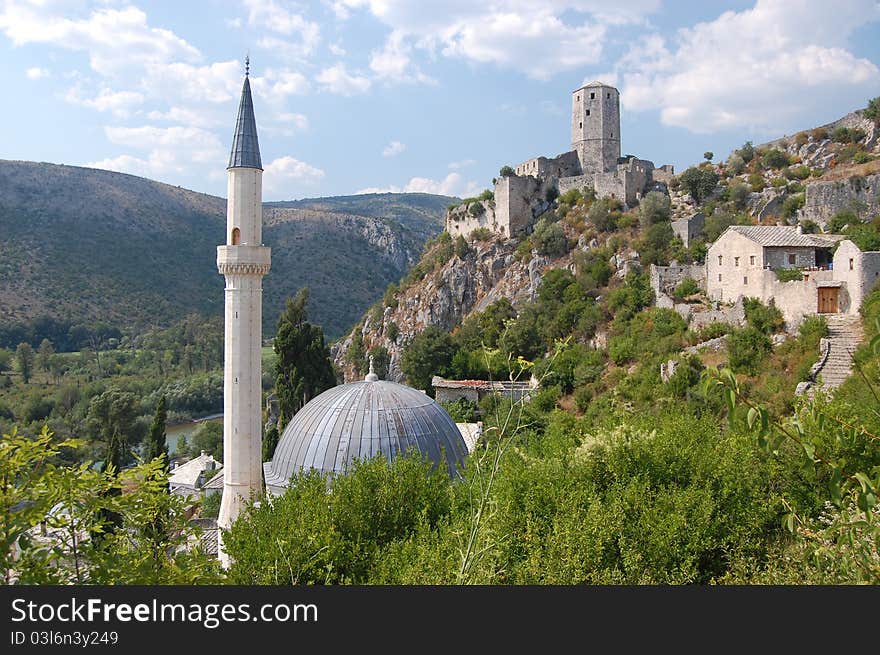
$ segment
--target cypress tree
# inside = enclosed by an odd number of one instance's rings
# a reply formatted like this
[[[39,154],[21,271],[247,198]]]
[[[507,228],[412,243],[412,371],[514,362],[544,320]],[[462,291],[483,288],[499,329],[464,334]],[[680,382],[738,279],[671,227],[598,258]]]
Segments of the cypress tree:
[[[148,461],[160,456],[164,455],[164,465],[167,472],[169,466],[166,439],[166,421],[167,419],[166,398],[163,394],[158,404],[147,440],[146,447],[146,460]]]

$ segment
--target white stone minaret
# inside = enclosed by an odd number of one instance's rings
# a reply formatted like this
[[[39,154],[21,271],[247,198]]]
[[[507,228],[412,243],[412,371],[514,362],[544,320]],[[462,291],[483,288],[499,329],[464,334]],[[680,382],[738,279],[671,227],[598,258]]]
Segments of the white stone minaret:
[[[217,268],[225,278],[224,415],[224,487],[218,521],[219,528],[229,529],[248,502],[262,496],[261,434],[261,378],[262,278],[270,269],[270,248],[262,246],[261,237],[262,169],[249,80],[249,61],[246,70],[228,169],[228,192],[226,245],[217,248]],[[228,567],[229,561],[220,543],[220,562]]]

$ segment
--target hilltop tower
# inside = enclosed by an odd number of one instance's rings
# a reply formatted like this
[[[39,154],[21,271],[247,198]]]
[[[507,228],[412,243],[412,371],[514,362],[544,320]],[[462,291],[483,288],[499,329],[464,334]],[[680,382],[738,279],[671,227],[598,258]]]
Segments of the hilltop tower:
[[[594,81],[572,92],[572,150],[576,151],[584,174],[615,170],[620,156],[620,119],[619,92],[615,87]]]
[[[271,252],[261,241],[262,215],[262,170],[249,78],[249,61],[246,70],[228,167],[227,224],[226,244],[217,247],[217,264],[219,273],[225,276],[224,393],[224,485],[218,523],[219,528],[230,528],[247,502],[262,496],[261,427],[261,377],[262,277],[270,270]],[[230,563],[219,543],[220,560],[226,566]]]

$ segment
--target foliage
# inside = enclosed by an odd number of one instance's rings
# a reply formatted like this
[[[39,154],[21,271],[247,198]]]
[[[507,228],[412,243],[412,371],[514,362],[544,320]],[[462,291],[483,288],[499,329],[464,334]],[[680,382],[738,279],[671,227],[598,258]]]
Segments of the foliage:
[[[453,401],[442,403],[443,407],[455,422],[470,423],[476,421],[479,416],[479,409],[477,403],[461,398]]]
[[[721,211],[717,211],[706,218],[703,233],[703,238],[709,243],[714,242],[730,225],[746,225],[751,223],[747,214],[730,213]]]
[[[682,187],[689,192],[696,202],[699,203],[708,198],[715,189],[717,185],[719,178],[718,174],[711,170],[694,167],[691,167],[679,176]]]
[[[285,310],[279,318],[273,349],[277,357],[275,373],[275,391],[278,397],[281,423],[286,424],[308,401],[336,384],[329,349],[324,343],[323,329],[308,322],[306,306],[309,296],[308,288],[301,288],[294,299],[288,299]]]
[[[834,129],[831,135],[832,140],[839,143],[856,143],[864,139],[867,134],[859,128],[848,128],[843,126]]]
[[[153,421],[146,439],[144,457],[148,461],[158,458],[163,458],[166,468],[168,464],[168,453],[166,441],[166,434],[167,408],[166,398],[163,394],[157,406]]]
[[[467,242],[463,235],[458,235],[454,242],[454,252],[456,256],[460,259],[464,259],[470,252],[470,247]]]
[[[118,471],[133,461],[132,448],[140,442],[142,437],[142,425],[137,423],[138,411],[137,397],[132,393],[112,388],[90,400],[87,418],[87,426],[98,442],[98,454],[103,461],[102,471],[111,467]]]
[[[515,176],[515,171],[510,165],[505,165],[501,167],[499,174],[502,178],[503,177]]]
[[[752,192],[758,193],[762,191],[766,188],[766,183],[763,176],[759,173],[751,173],[748,177],[748,182],[750,186]]]
[[[715,154],[711,151],[707,151],[703,153],[703,158],[708,161],[711,161]]]
[[[456,349],[451,334],[432,324],[416,335],[403,352],[400,365],[409,385],[415,388],[423,390],[433,397],[434,391],[431,385],[431,379],[433,375],[447,376]]]
[[[728,336],[727,342],[728,364],[733,371],[755,375],[761,362],[771,348],[771,341],[767,333],[752,326],[732,330]]]
[[[744,298],[743,302],[744,304],[745,315],[748,326],[768,335],[782,331],[785,325],[784,319],[782,313],[773,303],[765,306],[758,298]]]
[[[726,169],[731,175],[738,175],[742,173],[745,168],[745,161],[742,156],[735,152],[728,157]]]
[[[682,280],[682,282],[677,285],[673,292],[673,296],[677,299],[683,299],[700,293],[701,291],[699,284],[693,279],[688,277]]]
[[[863,115],[867,118],[874,121],[876,124],[880,125],[880,96],[870,99],[866,107],[863,111]]]
[[[35,358],[33,350],[29,344],[24,342],[19,344],[16,350],[16,364],[20,375],[24,383],[28,384],[32,375]]]
[[[780,150],[776,149],[768,149],[761,155],[761,163],[763,168],[766,169],[776,170],[787,166],[791,163],[787,154]]]
[[[643,229],[647,228],[654,224],[670,220],[671,208],[671,201],[668,195],[655,191],[651,191],[643,197],[639,205],[639,217],[641,225]]]
[[[566,253],[569,248],[568,240],[562,227],[557,223],[548,223],[543,217],[536,224],[530,239],[533,248],[541,255],[556,256]]]
[[[609,232],[614,231],[617,227],[617,218],[619,218],[619,213],[613,210],[612,205],[608,199],[603,199],[592,203],[587,213],[587,218],[596,228],[599,232]]]
[[[780,282],[803,281],[803,271],[798,268],[779,268],[777,269],[773,269],[774,274],[775,274]]]

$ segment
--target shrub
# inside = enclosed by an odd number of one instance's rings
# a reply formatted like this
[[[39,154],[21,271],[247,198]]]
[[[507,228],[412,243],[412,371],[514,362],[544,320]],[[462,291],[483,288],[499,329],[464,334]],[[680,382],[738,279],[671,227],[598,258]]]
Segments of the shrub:
[[[811,220],[805,220],[800,222],[801,227],[804,234],[815,234],[819,232],[819,225],[815,222]]]
[[[559,202],[572,206],[578,204],[583,198],[581,190],[577,188],[572,188],[559,196]]]
[[[743,162],[749,163],[754,157],[755,151],[751,141],[747,141],[741,148],[735,152],[745,161]]]
[[[456,399],[458,400],[442,403],[442,406],[456,423],[471,423],[477,421],[479,414],[479,409],[477,403],[473,401],[469,401],[463,398]]]
[[[728,363],[733,372],[752,375],[756,374],[762,360],[771,349],[772,345],[769,336],[765,333],[753,327],[748,327],[741,329],[736,329],[731,332],[727,341]]]
[[[744,308],[746,320],[748,325],[767,335],[781,331],[784,327],[784,319],[779,309],[772,304],[764,305],[758,298],[744,298]]]
[[[872,161],[877,158],[866,151],[860,150],[853,155],[853,162],[856,164],[863,164]]]
[[[863,112],[863,115],[870,120],[873,120],[876,124],[880,125],[880,95],[870,100],[866,108]]]
[[[822,141],[828,138],[828,131],[824,128],[816,128],[811,131],[811,138],[815,141]]]
[[[494,200],[494,192],[489,189],[485,189],[477,198],[478,200],[483,201],[490,201]]]
[[[593,397],[593,394],[589,387],[578,387],[574,392],[574,401],[579,411],[586,412]]]
[[[727,323],[717,321],[713,321],[703,327],[700,331],[698,336],[699,342],[706,341],[717,338],[729,333],[732,329],[731,325]]]
[[[771,186],[778,189],[787,186],[787,180],[783,177],[776,177],[771,179]]]
[[[727,160],[726,170],[732,175],[739,175],[745,168],[746,163],[742,157],[736,153],[732,153]]]
[[[515,171],[512,167],[508,165],[501,166],[500,173],[499,173],[501,177],[507,177],[515,175]]]
[[[779,269],[773,269],[773,270],[780,282],[784,282],[799,281],[803,279],[803,273],[801,269],[795,268],[783,268]]]
[[[473,240],[480,241],[487,241],[491,239],[493,235],[489,229],[485,227],[481,227],[472,231],[470,235]]]
[[[456,256],[460,259],[464,259],[470,252],[470,248],[465,238],[461,234],[454,240],[454,252]]]
[[[468,214],[473,217],[477,217],[485,213],[485,207],[482,202],[473,202],[468,205]]]
[[[680,178],[682,187],[689,192],[696,202],[700,202],[709,196],[716,188],[719,178],[718,174],[711,170],[692,167],[683,172]]]
[[[385,336],[390,342],[395,343],[399,335],[399,328],[396,322],[390,321],[385,329]]]
[[[728,187],[728,198],[736,210],[741,210],[745,209],[750,191],[749,186],[740,182],[733,182]]]
[[[782,213],[785,218],[793,218],[796,214],[805,204],[805,193],[797,193],[787,197],[784,201],[782,207]]]
[[[832,233],[841,233],[848,225],[857,224],[860,222],[859,217],[851,210],[841,210],[834,215],[828,223],[828,230]]]
[[[799,147],[803,146],[808,142],[809,138],[808,134],[805,132],[800,132],[795,135],[795,144]]]
[[[693,279],[688,277],[683,280],[674,288],[673,296],[678,299],[682,299],[694,295],[699,294],[701,290],[697,282]]]
[[[651,191],[642,198],[639,207],[640,222],[643,228],[646,228],[653,224],[668,221],[671,213],[671,202],[668,195],[655,191]]]
[[[761,156],[761,164],[766,169],[779,169],[789,165],[790,161],[788,155],[780,150],[776,149],[769,149]]]
[[[587,214],[587,218],[596,228],[599,232],[610,232],[615,230],[617,226],[615,214],[612,213],[610,205],[606,198],[592,204]]]
[[[766,184],[763,176],[758,173],[751,173],[748,177],[748,183],[750,184],[752,192],[761,192],[766,188]]]
[[[532,235],[531,240],[533,247],[539,254],[549,256],[557,256],[567,253],[570,245],[562,227],[557,223],[548,224],[545,219],[540,219],[536,225],[534,233]]]

